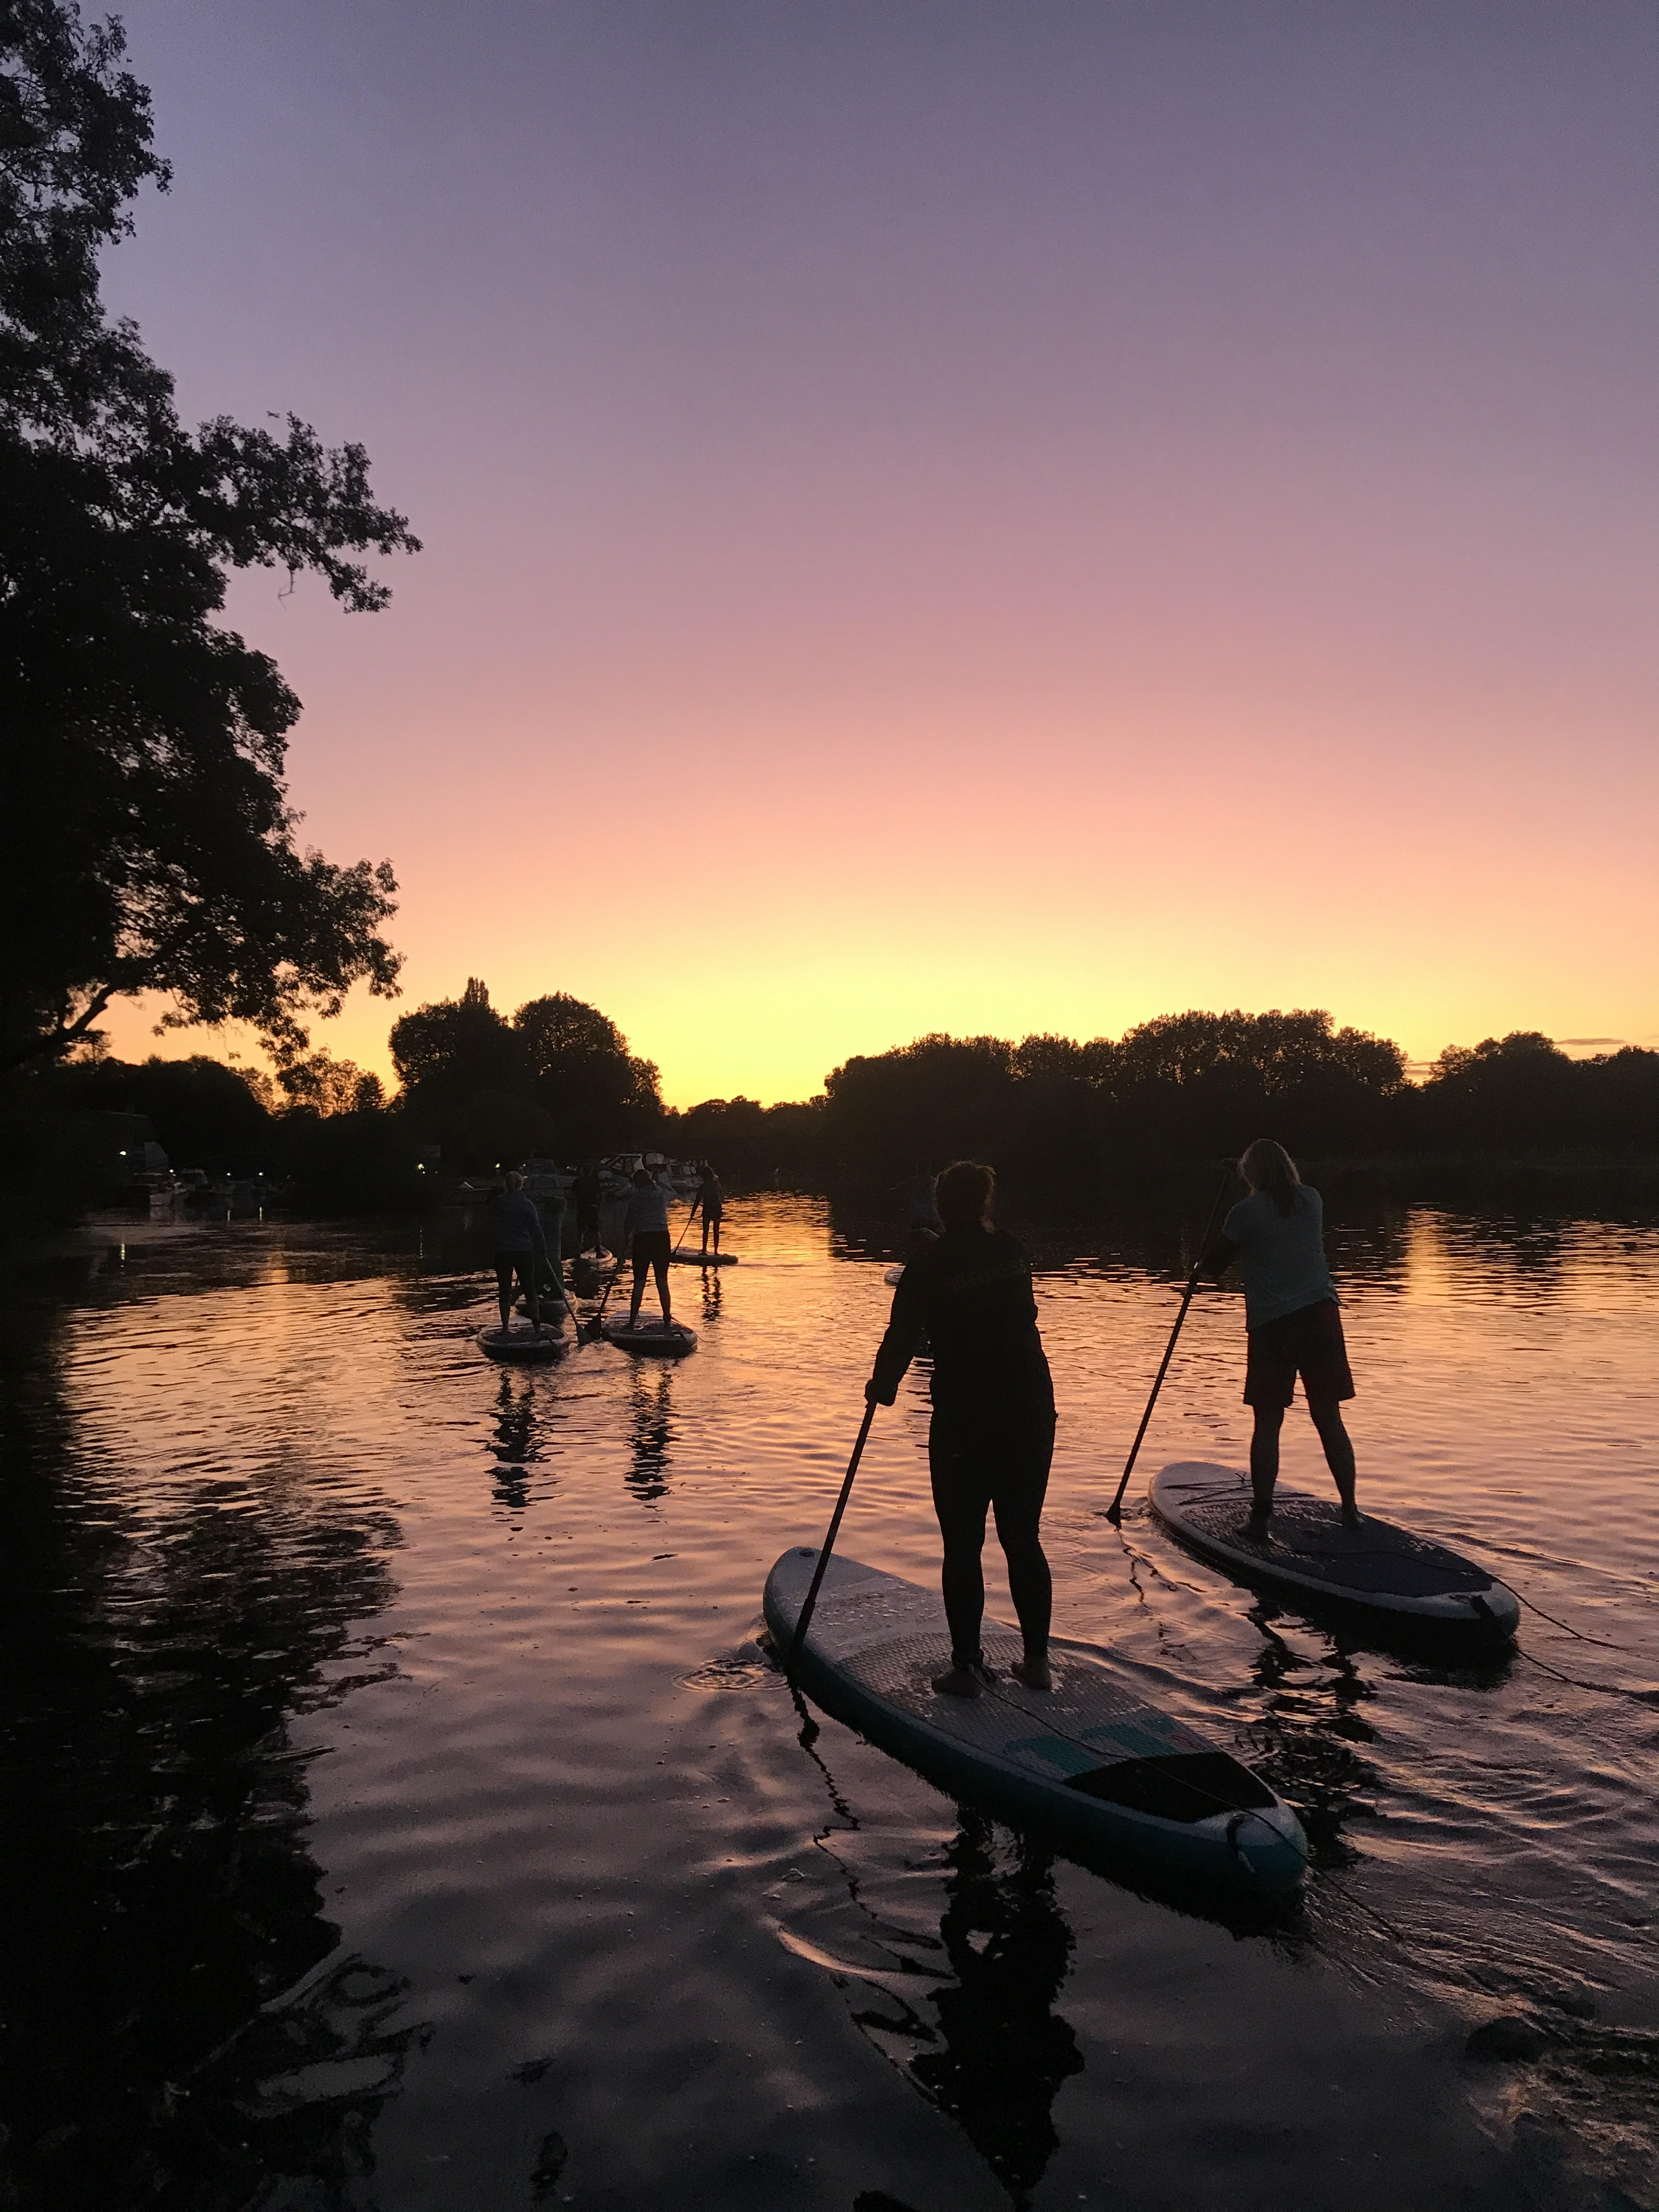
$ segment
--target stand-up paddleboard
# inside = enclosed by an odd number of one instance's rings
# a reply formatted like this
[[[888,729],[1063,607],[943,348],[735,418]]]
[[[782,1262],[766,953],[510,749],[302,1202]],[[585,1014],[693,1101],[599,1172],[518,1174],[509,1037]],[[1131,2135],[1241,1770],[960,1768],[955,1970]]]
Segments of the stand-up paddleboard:
[[[694,1330],[677,1322],[665,1327],[660,1318],[648,1322],[642,1318],[638,1327],[631,1329],[625,1317],[606,1317],[599,1325],[605,1340],[635,1354],[674,1357],[682,1356],[696,1349],[697,1337]]]
[[[996,1681],[981,1697],[966,1700],[933,1692],[930,1680],[950,1665],[951,1644],[938,1595],[840,1555],[832,1557],[797,1665],[799,1682],[823,1707],[951,1793],[982,1801],[1007,1817],[1039,1822],[1076,1851],[1129,1863],[1155,1874],[1264,1893],[1290,1889],[1304,1872],[1309,1846],[1295,1814],[1258,1775],[1184,1725],[1148,1706],[1133,1684],[1103,1659],[1070,1648],[1050,1650],[1054,1689],[1034,1692],[1006,1673],[1022,1649],[1017,1632],[988,1619],[982,1648]],[[787,1652],[819,1554],[805,1546],[785,1553],[765,1585],[765,1615],[780,1650]]]
[[[883,1279],[885,1285],[890,1287],[896,1287],[902,1279],[905,1271],[903,1266],[894,1266],[885,1271]]]
[[[738,1264],[739,1255],[728,1251],[708,1251],[684,1249],[675,1250],[670,1256],[676,1264],[702,1267],[721,1267]]]
[[[1488,1570],[1445,1547],[1366,1515],[1356,1528],[1343,1526],[1339,1502],[1278,1486],[1267,1532],[1258,1538],[1246,1529],[1252,1492],[1248,1474],[1211,1462],[1182,1462],[1164,1468],[1149,1489],[1153,1511],[1188,1547],[1250,1583],[1327,1608],[1337,1607],[1404,1628],[1495,1639],[1513,1635],[1521,1615],[1517,1599]]]
[[[558,1329],[544,1326],[540,1332],[532,1328],[510,1328],[504,1333],[499,1327],[481,1328],[477,1333],[477,1342],[483,1352],[492,1358],[512,1362],[533,1362],[550,1360],[559,1356],[565,1348],[565,1339]]]

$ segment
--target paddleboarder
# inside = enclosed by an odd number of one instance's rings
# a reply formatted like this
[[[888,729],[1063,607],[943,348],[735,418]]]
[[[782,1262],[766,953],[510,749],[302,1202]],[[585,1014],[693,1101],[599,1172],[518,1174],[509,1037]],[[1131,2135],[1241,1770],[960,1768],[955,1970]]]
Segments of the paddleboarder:
[[[1055,1415],[1051,1376],[1038,1332],[1030,1261],[1016,1239],[992,1224],[995,1175],[989,1167],[963,1160],[943,1171],[934,1189],[941,1233],[909,1259],[895,1293],[890,1322],[866,1391],[869,1401],[889,1407],[924,1334],[932,1350],[933,1369],[929,1459],[933,1500],[943,1538],[943,1595],[951,1643],[951,1666],[932,1683],[940,1695],[975,1698],[993,1679],[980,1644],[984,1599],[982,1555],[988,1510],[993,1512],[1025,1649],[1012,1671],[1030,1689],[1051,1687],[1048,1649],[1052,1604],[1051,1576],[1040,1540],[1040,1522],[1053,1451]]]
[[[578,1255],[587,1254],[588,1250],[600,1251],[600,1206],[603,1187],[598,1163],[589,1160],[582,1164],[574,1182],[574,1191],[577,1211]]]
[[[1241,1266],[1245,1293],[1248,1347],[1244,1399],[1255,1416],[1249,1457],[1253,1501],[1246,1525],[1252,1535],[1266,1534],[1279,1469],[1280,1431],[1300,1374],[1308,1407],[1340,1495],[1344,1524],[1358,1527],[1355,1451],[1342,1419],[1340,1402],[1355,1396],[1335,1287],[1325,1255],[1321,1194],[1302,1182],[1296,1164],[1282,1146],[1265,1137],[1249,1144],[1237,1164],[1249,1194],[1226,1214],[1219,1237],[1200,1262],[1200,1272],[1218,1279],[1237,1258]]]
[[[665,1330],[672,1323],[668,1275],[672,1239],[668,1212],[670,1193],[642,1164],[635,1173],[624,1223],[624,1250],[632,1255],[633,1279],[629,1328],[636,1329],[647,1273],[654,1273],[662,1310],[662,1325]]]
[[[701,1164],[701,1180],[693,1210],[701,1210],[702,1223],[702,1253],[708,1253],[711,1228],[714,1253],[719,1254],[723,1212],[723,1192],[721,1184],[710,1163],[705,1161]]]
[[[541,1329],[538,1279],[546,1261],[546,1249],[541,1217],[534,1201],[526,1194],[524,1176],[516,1170],[507,1172],[503,1188],[493,1200],[494,1262],[497,1281],[501,1334],[505,1336],[509,1329],[514,1275],[526,1293],[533,1329],[539,1335]]]

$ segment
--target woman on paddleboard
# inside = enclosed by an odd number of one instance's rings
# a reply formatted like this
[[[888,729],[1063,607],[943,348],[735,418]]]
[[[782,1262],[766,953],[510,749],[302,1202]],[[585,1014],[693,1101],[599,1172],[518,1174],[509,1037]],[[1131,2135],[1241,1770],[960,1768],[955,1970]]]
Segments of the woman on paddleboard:
[[[1038,1331],[1030,1263],[1017,1240],[992,1226],[994,1171],[976,1163],[957,1162],[938,1177],[935,1196],[943,1233],[908,1261],[894,1296],[890,1321],[866,1392],[871,1402],[891,1407],[901,1380],[925,1334],[933,1358],[929,1456],[933,1495],[944,1541],[943,1594],[951,1643],[951,1665],[932,1685],[942,1695],[977,1697],[993,1678],[980,1644],[985,1594],[981,1559],[988,1510],[993,1511],[1024,1647],[1013,1674],[1033,1690],[1050,1687],[1048,1648],[1052,1602],[1051,1577],[1038,1533],[1056,1429],[1052,1381]]]
[[[504,1188],[493,1200],[494,1262],[497,1281],[501,1335],[509,1332],[514,1275],[526,1293],[533,1328],[541,1333],[539,1276],[546,1263],[545,1239],[541,1218],[536,1205],[525,1191],[523,1174],[513,1170],[504,1176]]]
[[[653,1272],[661,1304],[663,1328],[670,1328],[672,1316],[668,1276],[672,1243],[668,1209],[671,1193],[642,1165],[635,1173],[624,1223],[624,1250],[632,1254],[633,1280],[629,1328],[636,1329],[647,1274]]]
[[[1253,1502],[1247,1526],[1253,1536],[1266,1534],[1279,1468],[1280,1430],[1300,1374],[1309,1410],[1340,1494],[1345,1525],[1358,1526],[1355,1455],[1340,1413],[1341,1401],[1354,1396],[1336,1290],[1325,1258],[1321,1195],[1302,1182],[1295,1163],[1278,1142],[1261,1138],[1249,1145],[1237,1164],[1250,1193],[1225,1216],[1219,1238],[1200,1263],[1200,1272],[1218,1279],[1236,1258],[1240,1261],[1245,1291],[1248,1350],[1244,1400],[1255,1414],[1249,1458]]]
[[[693,1209],[694,1213],[700,1210],[702,1217],[702,1250],[705,1255],[708,1252],[711,1229],[714,1253],[719,1255],[723,1213],[723,1188],[711,1164],[705,1160],[701,1165],[701,1179]]]

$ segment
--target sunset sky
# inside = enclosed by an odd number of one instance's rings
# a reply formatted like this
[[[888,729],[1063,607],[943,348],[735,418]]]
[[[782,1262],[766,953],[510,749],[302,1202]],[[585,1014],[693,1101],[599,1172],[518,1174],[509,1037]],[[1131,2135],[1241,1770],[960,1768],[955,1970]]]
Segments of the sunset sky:
[[[837,1061],[930,1031],[1103,1035],[1180,1007],[1322,1006],[1423,1057],[1512,1028],[1659,1043],[1655,629],[1659,17],[1646,2],[1097,0],[129,0],[120,8],[177,180],[110,260],[107,295],[176,376],[185,415],[299,413],[331,442],[358,438],[428,550],[395,567],[388,613],[347,617],[313,580],[240,580],[230,618],[277,659],[307,704],[291,751],[292,795],[330,857],[392,859],[407,1007],[485,977],[499,1006],[559,988],[599,1004],[661,1068],[666,1098],[807,1096]],[[383,1068],[388,1009],[357,1000],[317,1041]],[[110,1025],[119,1052],[155,1048],[132,1012]]]

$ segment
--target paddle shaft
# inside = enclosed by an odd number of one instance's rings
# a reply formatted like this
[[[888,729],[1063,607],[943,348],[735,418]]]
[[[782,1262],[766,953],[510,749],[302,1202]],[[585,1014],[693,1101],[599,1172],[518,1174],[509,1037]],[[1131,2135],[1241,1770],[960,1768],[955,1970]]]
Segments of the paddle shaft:
[[[804,1604],[794,1629],[785,1661],[785,1675],[793,1682],[795,1663],[810,1624],[876,1410],[874,1401],[867,1400],[865,1413],[846,1474]]]
[[[1188,1278],[1181,1304],[1141,1420],[1129,1452],[1126,1464],[1107,1517],[1115,1524],[1121,1517],[1121,1504],[1183,1324],[1199,1280],[1199,1269],[1224,1201],[1232,1183],[1235,1170],[1229,1162],[1212,1207],[1200,1243],[1199,1257]]]

